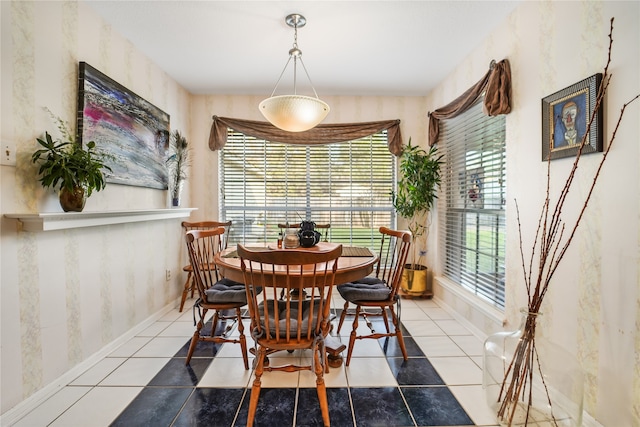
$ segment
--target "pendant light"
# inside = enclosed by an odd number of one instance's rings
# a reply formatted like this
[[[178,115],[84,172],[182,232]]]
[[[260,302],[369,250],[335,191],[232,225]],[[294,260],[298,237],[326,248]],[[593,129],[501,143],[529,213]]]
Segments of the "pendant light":
[[[259,104],[259,108],[264,117],[273,125],[283,130],[291,132],[299,132],[308,130],[316,126],[326,117],[330,110],[329,105],[318,98],[317,94],[302,60],[302,53],[297,44],[297,29],[303,27],[306,23],[305,17],[299,14],[290,14],[285,19],[287,25],[294,28],[294,40],[293,47],[289,51],[289,58],[276,84],[270,97],[264,100]],[[284,95],[274,96],[277,87],[289,64],[293,58],[294,84],[294,90],[292,95]],[[297,76],[297,66],[298,60],[302,66],[316,97],[298,95],[296,90]]]

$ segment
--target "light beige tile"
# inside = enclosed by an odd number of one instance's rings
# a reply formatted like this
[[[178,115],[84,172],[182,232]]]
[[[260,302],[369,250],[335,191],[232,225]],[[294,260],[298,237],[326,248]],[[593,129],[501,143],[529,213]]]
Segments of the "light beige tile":
[[[403,310],[406,309],[414,309],[419,308],[416,298],[402,298],[401,301],[401,306]]]
[[[414,337],[415,341],[427,357],[457,356],[465,356],[465,354],[448,336],[432,336],[428,337]]]
[[[190,305],[188,301],[185,304],[185,305],[184,309],[182,313],[179,312],[177,308],[168,312],[162,316],[159,320],[159,321],[168,322],[172,322],[178,320],[182,316],[186,315],[191,312],[191,308],[192,302]]]
[[[441,308],[437,307],[429,307],[424,309],[428,316],[433,320],[438,320],[453,319],[453,318],[448,312]]]
[[[195,295],[194,298],[187,298],[182,313],[178,312],[178,307],[174,310],[179,314],[175,321],[189,321],[193,323],[193,305],[197,297]],[[196,316],[197,319],[197,313]],[[197,291],[196,294],[197,295]]]
[[[414,301],[416,305],[417,306],[423,309],[432,308],[437,308],[441,307],[437,304],[437,302],[432,299],[415,299]]]
[[[190,338],[193,334],[196,329],[192,322],[188,321],[177,321],[172,323],[158,333],[158,336],[165,337],[184,337],[185,340]]]
[[[166,328],[171,325],[171,322],[163,321],[157,321],[152,324],[141,332],[136,335],[142,337],[153,337],[157,335],[161,332]]]
[[[110,424],[126,407],[138,394],[142,389],[142,387],[96,387],[83,396],[77,403],[72,406],[49,426],[56,427],[82,426],[85,427],[102,427]]]
[[[66,410],[92,389],[91,387],[83,387],[75,386],[73,387],[65,387],[49,398],[14,424],[13,427],[24,427],[47,426]]]
[[[187,343],[188,338],[182,337],[156,337],[151,340],[137,352],[132,356],[136,358],[143,357],[171,357],[175,355],[179,349]]]
[[[459,335],[471,335],[470,331],[456,320],[451,319],[449,320],[435,320],[435,322],[446,334],[450,336]]]
[[[451,336],[450,338],[469,356],[482,356],[483,350],[483,343],[480,339],[475,336],[471,335],[467,335],[463,336]]]
[[[323,376],[326,386],[335,388],[340,387],[348,387],[344,362],[339,368],[329,368],[329,373],[324,372]],[[316,387],[316,376],[314,372],[308,371],[300,371],[299,387],[308,388],[312,388]],[[303,363],[310,363],[310,358],[302,357]]]
[[[224,343],[218,352],[215,357],[218,358],[238,358],[241,363],[242,356],[241,347],[239,343]],[[247,336],[245,337],[247,344],[247,353],[250,363],[254,356],[248,351],[254,347],[254,342],[252,338]]]
[[[448,385],[482,385],[482,371],[469,357],[431,357],[429,360],[443,380]]]
[[[483,369],[483,357],[481,356],[473,356],[471,358],[477,366],[481,369]]]
[[[403,302],[403,306],[401,310],[401,320],[402,322],[410,320],[415,320],[424,321],[431,320],[425,312],[421,309],[417,307],[409,308],[405,307]]]
[[[340,338],[343,343],[347,344],[353,327],[353,317],[347,317],[344,322],[342,327],[340,331]],[[366,335],[371,334],[371,331],[362,317],[360,317],[358,321],[358,325],[356,331],[357,335]],[[372,318],[374,322],[377,318]],[[337,331],[337,326],[334,330]],[[383,325],[381,329],[384,329]]]
[[[349,366],[345,368],[348,382],[350,387],[374,387],[397,386],[397,382],[385,358],[353,358]]]
[[[119,366],[127,360],[126,358],[116,358],[110,357],[101,360],[69,384],[72,385],[77,385],[94,386],[98,384],[106,377],[110,374]]]
[[[352,358],[357,358],[364,357],[368,358],[375,357],[386,357],[377,339],[362,339],[355,341],[352,356]],[[341,353],[346,360],[348,349],[348,348]],[[343,343],[348,347],[348,338],[343,338]]]
[[[122,345],[109,354],[108,357],[130,357],[134,354],[151,340],[151,337],[133,337]]]
[[[402,322],[404,326],[411,335],[412,337],[429,336],[439,336],[446,335],[444,331],[432,320],[403,320]]]
[[[99,384],[102,386],[146,386],[150,381],[166,364],[171,359],[167,358],[131,358],[122,364]]]
[[[490,426],[497,426],[495,415],[488,405],[481,385],[473,385],[471,386],[453,386],[449,387],[450,390],[473,421],[475,425]]]
[[[251,361],[250,359],[249,370],[245,370],[241,358],[236,359],[232,358],[221,358],[215,357],[211,363],[198,384],[198,387],[245,387],[250,386],[249,381],[252,375]]]

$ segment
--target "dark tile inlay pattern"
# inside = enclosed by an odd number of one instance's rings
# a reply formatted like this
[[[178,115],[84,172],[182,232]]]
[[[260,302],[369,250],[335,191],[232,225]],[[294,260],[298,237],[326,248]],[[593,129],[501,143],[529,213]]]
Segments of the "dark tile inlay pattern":
[[[223,345],[211,342],[199,341],[197,344],[192,357],[214,357]],[[187,355],[191,340],[190,338],[185,344],[173,357],[186,357]],[[208,336],[211,334],[212,320],[209,320],[200,331],[200,336]],[[227,324],[227,320],[223,321],[218,321],[215,335],[221,335]],[[239,343],[238,345],[238,355],[241,355]],[[194,333],[197,327],[194,324]]]
[[[254,427],[292,426],[295,411],[296,389],[292,388],[261,388],[254,423]],[[246,427],[251,389],[248,389],[239,412],[237,419],[234,425],[240,427]]]
[[[356,423],[357,427],[389,427],[414,426],[414,423],[405,404],[398,387],[384,387],[382,388],[352,388],[351,393],[353,404]]]
[[[403,328],[409,360],[404,361],[395,337],[379,339],[390,367],[400,386],[411,387],[354,388],[327,388],[331,424],[338,427],[354,427],[354,419],[357,427],[450,426],[474,425],[471,420],[408,332]],[[199,341],[189,367],[184,364],[190,341],[188,338],[185,344],[111,425],[116,426],[185,426],[246,426],[251,388],[195,388],[222,345]],[[295,427],[322,426],[322,418],[315,388],[262,388],[257,410],[254,427],[292,426],[295,419]],[[384,328],[384,323],[378,319],[371,319],[375,329]],[[202,333],[210,333],[210,321]],[[227,344],[238,347],[240,357],[240,346],[235,344]]]
[[[452,426],[475,425],[447,387],[401,387],[402,391],[418,426]]]
[[[189,365],[185,365],[185,358],[172,358],[149,383],[150,386],[196,386],[209,366],[213,359],[211,358],[192,358]]]
[[[189,396],[193,392],[193,388],[167,388],[145,387],[110,426],[115,427],[148,426],[169,426],[174,419]]]
[[[379,342],[385,355],[388,357],[401,357],[403,356],[396,337],[379,338]],[[407,353],[408,357],[425,357],[423,352],[413,338],[409,335],[405,335],[403,331],[403,339]]]
[[[314,388],[300,388],[298,391],[298,401],[296,414],[296,427],[323,426],[322,416],[317,395],[317,390]],[[327,388],[327,395],[331,425],[342,427],[351,427],[354,425],[352,411],[347,388]]]
[[[201,388],[196,388],[192,395],[187,402],[173,425],[174,427],[213,426],[231,426],[235,418],[239,406],[246,389]],[[161,426],[169,424],[140,424],[151,426]]]
[[[444,381],[440,377],[427,358],[410,358],[406,361],[401,357],[396,358],[386,358],[394,375],[399,385],[445,385]]]

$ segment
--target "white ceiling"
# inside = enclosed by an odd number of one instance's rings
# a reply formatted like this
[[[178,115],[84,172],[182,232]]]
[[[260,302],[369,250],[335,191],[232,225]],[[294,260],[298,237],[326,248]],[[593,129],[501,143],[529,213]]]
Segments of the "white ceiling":
[[[304,63],[318,95],[359,95],[416,96],[425,95],[442,80],[518,5],[521,0],[503,1],[302,1],[185,1],[86,0],[94,10],[181,85],[194,94],[235,94],[270,95],[288,58],[288,51],[293,46],[294,30],[286,25],[284,17],[292,12],[306,16],[307,24],[298,30],[298,46],[302,50]],[[313,94],[303,71],[298,67],[298,94]],[[293,84],[291,64],[275,94],[284,94]]]

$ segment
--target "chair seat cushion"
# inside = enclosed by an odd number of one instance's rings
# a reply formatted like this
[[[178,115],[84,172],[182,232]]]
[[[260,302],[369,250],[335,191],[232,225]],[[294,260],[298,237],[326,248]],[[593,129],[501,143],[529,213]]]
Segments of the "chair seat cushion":
[[[290,324],[289,328],[292,337],[296,335],[301,327],[301,335],[306,335],[309,327],[309,317],[311,313],[311,300],[302,300],[302,308],[297,301],[292,301],[289,312]],[[275,334],[276,328],[279,329],[281,336],[286,333],[287,312],[286,301],[281,300],[277,300],[277,305],[274,305],[274,300],[268,300],[268,309],[269,329],[271,334]],[[314,302],[313,330],[317,326],[320,312],[320,305],[318,300]],[[265,304],[262,302],[257,306],[261,317],[264,318]],[[303,310],[300,327],[298,323],[298,315],[301,308]],[[276,315],[274,308],[278,313],[278,322],[275,321]]]
[[[388,299],[390,294],[390,288],[385,283],[378,279],[374,279],[378,282],[371,280],[371,283],[351,282],[337,286],[337,290],[344,299],[351,302],[364,301],[383,301]]]
[[[224,278],[215,283],[211,288],[205,290],[206,297],[208,303],[246,303],[246,293],[244,284]]]
[[[370,285],[385,284],[383,280],[376,277],[372,277],[368,276],[361,279],[356,280],[351,283],[355,283],[364,284]]]

